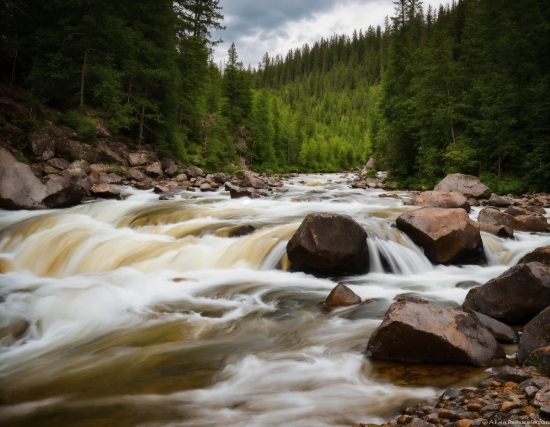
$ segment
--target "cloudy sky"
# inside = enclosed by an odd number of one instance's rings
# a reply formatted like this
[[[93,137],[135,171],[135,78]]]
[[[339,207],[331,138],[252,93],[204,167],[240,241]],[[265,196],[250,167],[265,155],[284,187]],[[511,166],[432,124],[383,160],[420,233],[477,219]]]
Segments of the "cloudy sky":
[[[272,57],[280,52],[284,57],[290,48],[301,47],[305,42],[310,44],[323,37],[345,33],[351,35],[354,29],[367,29],[369,25],[383,25],[384,17],[393,15],[394,9],[392,0],[220,0],[226,30],[213,34],[215,38],[223,37],[224,43],[216,47],[214,58],[217,64],[227,58],[227,51],[232,42],[235,43],[239,57],[246,67],[250,64],[255,67],[267,51]]]

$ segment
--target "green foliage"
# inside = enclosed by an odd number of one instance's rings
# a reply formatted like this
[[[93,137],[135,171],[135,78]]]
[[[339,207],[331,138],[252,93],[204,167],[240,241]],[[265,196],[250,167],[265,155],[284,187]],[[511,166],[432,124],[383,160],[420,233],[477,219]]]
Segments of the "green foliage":
[[[377,173],[377,171],[373,169],[368,169],[366,173],[366,176],[370,178],[375,178]]]
[[[106,173],[111,174],[111,173],[120,175],[121,174],[124,172],[123,169],[119,168],[107,168],[106,171]]]
[[[75,139],[88,143],[93,144],[96,142],[96,138],[97,126],[95,122],[91,119],[82,114],[78,111],[70,111],[61,118],[61,122],[69,127],[74,130],[76,134]]]
[[[18,161],[25,164],[30,165],[33,163],[26,157],[22,155],[16,153],[14,156],[16,159]]]

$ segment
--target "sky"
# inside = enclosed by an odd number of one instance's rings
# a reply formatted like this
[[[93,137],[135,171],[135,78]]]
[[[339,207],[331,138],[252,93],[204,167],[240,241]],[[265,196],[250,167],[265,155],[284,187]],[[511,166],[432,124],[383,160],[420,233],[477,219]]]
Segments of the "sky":
[[[214,57],[216,64],[227,58],[227,52],[232,42],[235,43],[239,59],[246,66],[255,67],[267,51],[271,57],[279,54],[285,56],[289,49],[301,48],[304,43],[312,44],[322,37],[329,38],[334,34],[352,34],[354,29],[366,29],[370,26],[383,25],[385,16],[392,16],[394,12],[393,0],[220,0],[219,6],[223,8],[225,30],[212,33],[213,39],[222,38],[224,42],[216,47]]]

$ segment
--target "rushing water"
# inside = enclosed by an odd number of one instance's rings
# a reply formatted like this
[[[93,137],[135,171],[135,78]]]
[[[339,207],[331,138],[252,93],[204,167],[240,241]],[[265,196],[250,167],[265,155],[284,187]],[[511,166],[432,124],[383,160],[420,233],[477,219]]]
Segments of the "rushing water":
[[[357,422],[383,422],[408,404],[435,399],[442,387],[469,385],[485,371],[466,367],[407,366],[370,360],[364,355],[367,341],[397,294],[413,293],[453,308],[461,304],[468,290],[454,287],[457,282],[467,280],[483,282],[502,273],[524,254],[537,247],[550,244],[550,235],[519,233],[513,242],[482,233],[490,266],[433,266],[407,237],[392,227],[396,217],[409,209],[401,200],[409,195],[398,192],[399,199],[379,197],[381,190],[350,190],[340,175],[310,175],[292,179],[272,197],[259,199],[230,199],[227,192],[177,194],[174,200],[160,202],[154,193],[128,189],[125,201],[99,201],[69,209],[44,212],[0,212],[0,302],[0,329],[5,336],[0,339],[0,421],[13,426],[349,426]],[[310,212],[345,213],[356,219],[368,231],[371,272],[363,276],[323,278],[289,271],[284,247],[303,219]],[[328,310],[320,304],[338,281],[345,283],[366,301],[357,307]],[[244,237],[228,237],[234,229],[251,224],[257,231]],[[6,330],[20,331],[13,340]]]

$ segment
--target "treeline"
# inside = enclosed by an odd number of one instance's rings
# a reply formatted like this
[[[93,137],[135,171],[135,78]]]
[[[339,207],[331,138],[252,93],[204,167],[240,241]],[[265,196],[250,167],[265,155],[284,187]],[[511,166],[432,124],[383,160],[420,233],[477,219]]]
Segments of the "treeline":
[[[385,29],[369,27],[366,32],[354,32],[351,38],[345,35],[335,35],[328,39],[322,39],[310,47],[307,43],[300,49],[290,50],[283,59],[282,55],[271,57],[266,53],[256,69],[252,70],[253,87],[256,91],[256,99],[264,104],[263,126],[273,129],[260,137],[262,146],[274,148],[265,150],[276,161],[275,168],[282,170],[319,171],[340,171],[364,164],[372,150],[369,138],[369,114],[374,108],[378,94],[377,86],[387,65],[389,46],[389,28],[387,24]],[[256,164],[262,164],[263,158],[256,158]]]
[[[415,187],[432,184],[447,173],[458,172],[478,175],[496,191],[519,193],[526,190],[550,190],[550,4],[543,0],[527,0],[520,2],[509,0],[463,0],[436,11],[429,8],[425,14],[417,0],[400,0],[396,3],[396,15],[392,19],[389,62],[382,80],[380,97],[370,131],[376,157],[399,182]]]
[[[71,121],[95,111],[108,119],[112,129],[136,140],[153,143],[157,150],[210,170],[247,165],[254,169],[270,171],[337,171],[361,165],[372,154],[400,185],[412,188],[428,187],[449,172],[477,174],[496,191],[519,193],[525,190],[550,190],[550,3],[543,0],[461,0],[435,10],[416,0],[396,0],[396,14],[381,27],[332,37],[288,52],[285,56],[265,54],[257,68],[244,68],[233,43],[222,71],[209,59],[215,42],[209,32],[223,27],[219,0],[145,0],[140,2],[95,0],[6,0],[0,4],[0,77],[5,84],[19,84],[29,88],[34,103],[46,103],[71,113]]]

